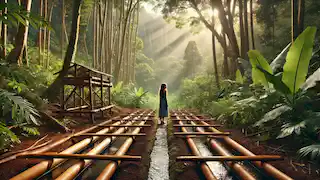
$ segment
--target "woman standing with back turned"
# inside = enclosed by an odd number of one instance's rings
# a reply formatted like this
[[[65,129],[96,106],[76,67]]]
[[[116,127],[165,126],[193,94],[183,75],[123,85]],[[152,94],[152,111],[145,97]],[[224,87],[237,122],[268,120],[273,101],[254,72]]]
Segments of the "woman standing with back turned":
[[[164,118],[167,117],[168,117],[168,110],[167,97],[166,99],[167,93],[166,84],[161,84],[161,87],[159,92],[160,100],[159,112],[159,116],[161,123],[159,124],[164,124]]]

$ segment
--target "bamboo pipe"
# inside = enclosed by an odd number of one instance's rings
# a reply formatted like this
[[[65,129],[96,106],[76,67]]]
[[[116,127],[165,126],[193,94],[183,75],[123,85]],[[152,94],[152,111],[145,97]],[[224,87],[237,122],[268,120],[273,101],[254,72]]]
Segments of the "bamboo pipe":
[[[279,180],[293,180],[293,179],[279,170],[275,168],[275,167],[268,163],[263,163],[259,161],[253,161],[252,163],[256,165],[258,167],[263,169],[270,175],[275,178]],[[255,154],[250,151],[235,141],[229,137],[223,137],[223,140],[234,149],[241,153],[242,154],[248,156],[255,156]],[[220,131],[212,127],[210,128],[209,129],[213,132],[220,132]],[[200,119],[191,113],[189,113],[189,115],[197,119]],[[202,121],[201,123],[204,125],[210,125],[207,123]]]
[[[228,161],[271,161],[282,160],[284,159],[280,156],[272,155],[258,155],[256,156],[180,156],[175,159],[178,161],[217,161],[223,161],[221,162]]]
[[[124,156],[106,155],[96,155],[78,154],[69,154],[51,153],[43,153],[39,154],[28,154],[20,156],[19,157],[19,158],[23,158],[42,159],[47,159],[60,158],[69,159],[67,160],[74,159],[82,160],[86,159],[103,160],[124,160],[135,161],[139,161],[141,160],[141,156]]]
[[[121,161],[116,161],[118,162],[110,162],[106,167],[101,173],[98,177],[97,180],[103,180],[110,179],[115,172],[118,165],[119,163],[120,165]],[[124,155],[128,150],[133,142],[133,139],[135,138],[129,137],[131,138],[127,138],[127,139],[124,143],[119,149],[116,153],[116,155]],[[141,128],[142,127],[137,127],[139,128],[135,128],[132,133],[134,134],[138,134],[140,132]],[[146,121],[142,121],[138,124],[140,125],[144,125]]]
[[[202,162],[200,165],[203,173],[206,178],[206,179],[211,180],[217,180],[213,173],[209,167],[206,162]],[[189,146],[193,155],[198,156],[202,155],[201,154],[193,140],[191,138],[187,137],[186,139],[187,143]],[[185,127],[181,127],[181,131],[185,132],[186,133],[188,132],[186,128]],[[181,121],[178,121],[179,125],[183,126],[185,124]],[[178,116],[175,117],[179,118]]]
[[[70,167],[58,177],[57,176],[56,180],[70,180],[74,179],[77,175],[82,169],[90,164],[93,160],[83,160],[85,161],[80,161],[74,164]],[[86,154],[89,155],[95,155],[99,154],[107,148],[110,144],[110,143],[116,139],[116,137],[110,137],[103,140],[103,141],[98,144]],[[120,134],[126,131],[128,128],[123,127],[121,128],[120,128],[112,134]],[[132,122],[127,122],[126,125],[130,125],[134,123],[134,120],[139,118],[141,117],[135,117]]]
[[[47,171],[49,166],[53,167],[67,160],[63,159],[53,159],[53,161],[43,161],[32,167],[17,175],[10,179],[13,180],[26,180],[33,179],[39,176],[43,173]],[[59,153],[66,154],[72,154],[78,152],[78,151],[83,149],[91,143],[95,142],[100,138],[98,137],[95,137],[91,138],[87,138],[77,143],[61,152]],[[115,129],[111,127],[112,128],[106,128],[99,131],[97,133],[101,134],[109,132],[109,131]],[[124,118],[130,118],[136,113],[133,113],[126,117]],[[122,122],[117,122],[113,125],[118,125]]]
[[[68,141],[73,137],[71,136],[83,134],[98,128],[101,126],[105,125],[109,123],[112,123],[112,120],[115,119],[119,118],[119,116],[118,116],[103,122],[95,126],[93,126],[87,129],[81,131],[73,135],[68,136],[55,142],[43,147],[36,150],[33,150],[32,153],[43,153],[48,151]],[[23,155],[29,153],[30,153],[30,151],[26,151],[18,154],[7,157],[0,160],[0,164],[2,164],[8,162],[17,158],[17,156]],[[136,111],[135,113],[137,113]]]
[[[231,168],[242,178],[246,180],[256,180],[256,178],[249,173],[244,167],[237,163],[231,162],[226,162],[227,165]],[[233,156],[229,152],[219,145],[216,140],[212,139],[211,144],[211,148],[219,153],[220,155],[225,156]],[[197,127],[196,130],[201,133],[205,133],[204,132],[201,128]],[[191,122],[192,125],[196,125],[197,124],[192,121]]]

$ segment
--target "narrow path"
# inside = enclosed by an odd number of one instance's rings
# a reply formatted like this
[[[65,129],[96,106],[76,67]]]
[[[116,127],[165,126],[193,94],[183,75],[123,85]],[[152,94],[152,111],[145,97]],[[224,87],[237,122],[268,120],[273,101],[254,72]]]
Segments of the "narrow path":
[[[148,180],[169,180],[169,157],[168,153],[167,136],[166,126],[164,125],[160,125],[157,130],[155,143],[151,154],[151,161],[148,176]]]

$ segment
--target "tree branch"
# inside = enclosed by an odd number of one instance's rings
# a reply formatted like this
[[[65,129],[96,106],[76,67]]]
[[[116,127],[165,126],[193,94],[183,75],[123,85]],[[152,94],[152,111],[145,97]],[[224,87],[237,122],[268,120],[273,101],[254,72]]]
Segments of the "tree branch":
[[[214,28],[205,18],[198,7],[197,6],[196,2],[193,0],[189,0],[193,6],[194,10],[195,9],[201,20],[205,25],[213,34],[217,39],[221,45],[224,44],[224,40],[218,33]]]

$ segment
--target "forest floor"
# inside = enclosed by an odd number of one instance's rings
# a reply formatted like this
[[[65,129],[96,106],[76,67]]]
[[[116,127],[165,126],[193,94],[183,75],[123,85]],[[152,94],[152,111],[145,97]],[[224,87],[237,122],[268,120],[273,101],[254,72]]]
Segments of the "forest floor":
[[[242,133],[240,129],[233,129],[221,127],[219,130],[229,132],[231,132],[231,138],[241,144],[253,153],[263,155],[272,155],[274,154],[283,156],[286,160],[282,161],[269,162],[277,168],[291,177],[298,180],[320,180],[320,167],[314,163],[310,162],[300,161],[295,154],[297,149],[295,141],[283,140],[270,141],[260,142],[258,146],[256,138],[252,137],[247,137]],[[147,179],[151,160],[151,154],[155,141],[157,129],[157,125],[153,123],[151,128],[143,128],[142,133],[146,133],[147,136],[137,138],[127,153],[129,155],[142,155],[142,161],[138,162],[122,162],[117,169],[117,170],[113,179],[130,180]],[[188,179],[193,180],[200,179],[204,179],[203,175],[200,168],[196,163],[188,162],[175,162],[175,157],[182,155],[191,155],[185,141],[181,138],[175,138],[172,134],[172,126],[168,125],[167,128],[167,138],[169,158],[169,169],[170,179]],[[53,141],[69,136],[72,133],[60,133],[48,127],[41,127],[39,130],[42,136],[34,137],[21,137],[21,143],[16,145],[9,150],[12,152],[27,148],[29,147],[42,137],[47,136],[46,141],[52,140]],[[32,166],[40,162],[42,160],[33,160],[17,159],[0,165],[0,175],[1,179],[7,179]],[[74,127],[72,127],[73,132],[78,132],[93,125],[84,118],[73,119],[79,123]],[[57,148],[52,149],[52,151],[60,151],[71,145],[71,143],[67,142]],[[135,111],[135,109],[121,109],[120,114],[127,114]],[[96,122],[96,124],[102,121],[101,120]],[[118,115],[117,113],[112,116]]]

